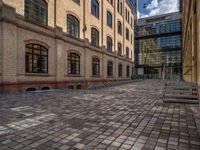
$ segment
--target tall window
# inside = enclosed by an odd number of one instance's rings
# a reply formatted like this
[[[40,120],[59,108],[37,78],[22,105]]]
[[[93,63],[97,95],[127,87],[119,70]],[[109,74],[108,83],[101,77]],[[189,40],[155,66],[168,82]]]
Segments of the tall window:
[[[118,0],[117,3],[117,8],[118,14],[119,12],[122,16],[122,4],[121,0]]]
[[[129,31],[127,27],[126,30],[126,39],[129,40]]]
[[[126,58],[129,59],[129,48],[127,46],[126,51]]]
[[[120,43],[118,43],[118,55],[121,56],[122,56],[122,44]]]
[[[112,61],[108,61],[107,68],[107,75],[109,76],[113,76],[113,62]]]
[[[97,0],[91,0],[91,14],[97,17],[98,19],[99,17],[99,4]]]
[[[133,29],[133,18],[131,16],[131,26]]]
[[[121,36],[122,34],[122,25],[121,21],[118,21],[118,32]]]
[[[133,44],[133,37],[131,33],[131,44]]]
[[[117,10],[119,14],[120,12],[120,0],[117,0]]]
[[[33,21],[46,26],[48,21],[48,8],[47,3],[43,0],[25,0],[25,17],[29,20]]]
[[[127,78],[128,77],[130,77],[130,68],[127,64],[126,71]]]
[[[130,19],[130,14],[128,10],[128,16],[127,20],[129,24],[130,20],[129,17]]]
[[[107,13],[107,25],[112,28],[112,15],[108,10]]]
[[[80,36],[80,29],[79,20],[75,17],[71,15],[67,15],[67,31],[68,35],[75,38],[79,38]]]
[[[122,71],[123,68],[121,63],[119,64],[118,65],[118,76],[121,77],[122,77],[122,75],[123,69]]]
[[[133,54],[131,50],[131,60],[133,58]]]
[[[80,56],[78,54],[74,53],[69,53],[68,56],[68,74],[79,75],[80,73]]]
[[[36,44],[28,44],[26,45],[25,58],[25,66],[26,70],[25,68],[26,73],[48,73],[48,50],[44,47],[40,45]]]
[[[112,52],[112,38],[108,36],[107,37],[107,50],[111,52]]]
[[[98,30],[94,29],[96,28],[91,28],[91,44],[95,46],[99,46],[99,34]]]
[[[100,74],[100,60],[96,58],[93,58],[92,61],[92,75],[95,76],[99,76]]]
[[[128,19],[128,12],[126,7],[125,12],[125,16],[127,22]]]
[[[120,13],[122,16],[123,8],[123,4],[124,3],[120,2]]]

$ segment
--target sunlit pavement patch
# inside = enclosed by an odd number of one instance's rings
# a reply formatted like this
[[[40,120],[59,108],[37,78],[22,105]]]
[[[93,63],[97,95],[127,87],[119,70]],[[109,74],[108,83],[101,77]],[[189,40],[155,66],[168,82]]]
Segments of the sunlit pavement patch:
[[[0,126],[0,135],[2,134],[14,132],[14,130],[23,130],[31,127],[36,126],[48,121],[52,120],[55,116],[55,114],[51,114],[53,113],[49,114],[44,114],[33,118],[29,118],[21,121],[11,123],[4,126]]]

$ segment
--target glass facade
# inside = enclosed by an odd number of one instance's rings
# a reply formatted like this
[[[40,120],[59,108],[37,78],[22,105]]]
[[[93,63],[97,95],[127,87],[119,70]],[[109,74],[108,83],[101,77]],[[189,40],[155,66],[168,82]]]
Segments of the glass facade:
[[[181,21],[179,20],[175,20],[173,21],[163,22],[161,23],[151,24],[143,26],[140,26],[139,29],[139,34],[140,38],[142,36],[146,36],[159,34],[163,34],[175,32],[180,32],[181,26]]]
[[[167,76],[169,72],[170,75],[180,74],[181,72],[181,51],[182,47],[181,28],[181,20],[174,20],[172,21],[153,23],[141,26],[138,27],[138,36],[136,37],[135,46],[136,57],[135,59],[137,68],[144,68],[144,74],[161,74],[163,68],[165,67],[166,76]],[[145,21],[148,22],[148,19]]]

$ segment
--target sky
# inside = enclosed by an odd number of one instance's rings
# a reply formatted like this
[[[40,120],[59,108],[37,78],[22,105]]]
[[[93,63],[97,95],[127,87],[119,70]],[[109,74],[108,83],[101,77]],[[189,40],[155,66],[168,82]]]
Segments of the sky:
[[[138,0],[139,4],[138,16],[139,18],[143,18],[152,16],[164,14],[168,13],[175,12],[179,11],[179,0]],[[146,2],[146,5],[147,3],[146,8],[143,8],[143,6]]]

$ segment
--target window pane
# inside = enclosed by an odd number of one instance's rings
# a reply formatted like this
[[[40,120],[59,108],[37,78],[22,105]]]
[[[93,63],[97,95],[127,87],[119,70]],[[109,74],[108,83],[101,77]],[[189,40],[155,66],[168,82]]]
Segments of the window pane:
[[[78,54],[74,53],[70,53],[68,56],[68,74],[80,74],[80,56]]]
[[[79,38],[80,37],[79,32],[80,32],[79,29],[80,29],[79,20],[75,17],[71,15],[67,15],[67,31],[68,35],[75,38]]]
[[[47,3],[43,0],[25,0],[25,17],[30,20],[33,21],[34,21],[43,25],[47,25],[47,19],[48,13],[47,9],[48,11]]]
[[[42,46],[35,44],[29,44],[27,45],[26,46],[26,58],[25,56],[26,62],[25,67],[26,69],[25,68],[26,73],[47,73],[48,71],[48,50],[46,49]]]

